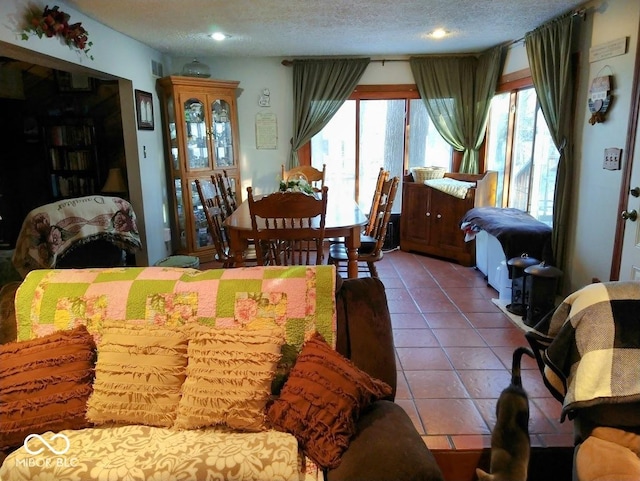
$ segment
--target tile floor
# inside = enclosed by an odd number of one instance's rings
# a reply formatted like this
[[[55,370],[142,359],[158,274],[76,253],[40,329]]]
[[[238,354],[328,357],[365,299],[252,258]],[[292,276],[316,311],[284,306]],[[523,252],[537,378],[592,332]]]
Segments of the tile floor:
[[[377,265],[380,278],[385,285],[393,325],[398,367],[398,391],[396,400],[408,413],[428,446],[435,450],[459,450],[480,449],[490,447],[490,434],[495,418],[495,405],[500,392],[509,384],[512,352],[515,347],[528,344],[521,330],[490,301],[499,294],[487,285],[482,273],[472,268],[412,253],[394,251],[387,253]],[[523,362],[523,384],[530,397],[530,430],[532,447],[573,447],[571,421],[559,422],[561,405],[551,395],[544,385],[534,359],[524,357]]]
[[[396,402],[406,410],[429,448],[435,451],[475,451],[490,447],[490,435],[495,419],[495,405],[501,391],[509,384],[512,352],[515,347],[528,344],[522,332],[490,299],[498,297],[498,292],[487,284],[481,272],[473,268],[417,254],[395,250],[386,253],[377,266],[379,276],[385,285],[392,320],[397,358],[398,382]],[[543,383],[535,361],[525,356],[522,365],[523,384],[530,397],[530,431],[532,448],[567,448],[573,446],[572,425],[571,421],[559,422],[561,405],[551,395]],[[213,262],[200,266],[206,269],[220,266]]]

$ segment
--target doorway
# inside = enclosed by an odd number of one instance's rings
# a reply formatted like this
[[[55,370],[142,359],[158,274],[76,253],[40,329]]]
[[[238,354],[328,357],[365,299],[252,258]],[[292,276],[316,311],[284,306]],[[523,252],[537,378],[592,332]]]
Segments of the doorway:
[[[65,197],[84,195],[99,192],[105,180],[109,168],[119,167],[126,176],[122,119],[118,81],[81,75],[3,55],[0,59],[0,143],[2,150],[0,157],[0,249],[13,249],[24,218],[32,209]],[[61,144],[60,139],[52,139],[55,133],[72,137],[67,143],[86,144],[81,147],[68,148]],[[93,139],[76,139],[84,132],[90,131]],[[91,177],[83,177],[83,170],[91,171]]]

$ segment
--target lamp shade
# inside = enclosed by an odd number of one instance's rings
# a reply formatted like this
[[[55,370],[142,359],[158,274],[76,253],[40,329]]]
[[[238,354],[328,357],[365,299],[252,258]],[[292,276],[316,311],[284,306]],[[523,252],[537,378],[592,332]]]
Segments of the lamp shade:
[[[106,182],[102,188],[102,192],[107,193],[126,193],[128,189],[123,176],[121,168],[110,168],[108,174]]]

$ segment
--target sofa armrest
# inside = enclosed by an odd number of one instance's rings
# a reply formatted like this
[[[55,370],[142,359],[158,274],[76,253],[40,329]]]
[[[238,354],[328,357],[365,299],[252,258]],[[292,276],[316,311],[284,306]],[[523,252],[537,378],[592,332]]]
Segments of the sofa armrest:
[[[390,400],[394,400],[397,383],[397,376],[392,328],[385,290],[383,283],[378,278],[358,278],[339,281],[336,286],[337,331],[336,350],[349,359],[357,366],[372,376],[385,382],[392,387],[392,394]]]
[[[362,414],[357,425],[357,432],[353,438],[338,467],[325,473],[327,481],[354,481],[358,480],[377,481],[445,481],[442,473],[434,457],[415,428],[411,420],[402,407],[390,401],[377,401],[371,405],[369,409]]]
[[[15,341],[17,338],[17,325],[15,309],[15,298],[16,292],[21,283],[19,282],[10,282],[10,283],[3,285],[0,291],[0,344],[4,344]]]

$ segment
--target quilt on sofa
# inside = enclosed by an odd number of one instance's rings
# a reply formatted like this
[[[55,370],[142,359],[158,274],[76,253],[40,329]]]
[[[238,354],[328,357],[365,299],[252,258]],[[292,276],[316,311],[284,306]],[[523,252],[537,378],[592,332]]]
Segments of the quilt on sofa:
[[[286,343],[300,349],[306,333],[317,331],[331,344],[335,346],[335,271],[333,266],[293,267],[268,266],[260,269],[246,268],[200,271],[193,269],[158,267],[40,270],[30,271],[16,293],[16,315],[19,341],[49,334],[57,330],[72,328],[79,324],[86,324],[89,330],[98,340],[104,320],[142,320],[151,324],[177,326],[193,322],[214,327],[263,329],[284,325],[286,330]]]
[[[0,468],[0,478],[9,481],[63,481],[116,480],[141,481],[226,479],[241,480],[294,480],[317,479],[317,471],[307,470],[307,477],[302,477],[300,466],[303,461],[299,456],[297,442],[293,435],[272,430],[258,433],[239,433],[216,428],[209,428],[197,430],[177,430],[139,425],[97,427],[79,430],[65,430],[55,434],[51,432],[44,433],[41,438],[33,438],[27,443],[29,451],[24,447],[10,454]],[[31,454],[41,451],[38,455]]]

